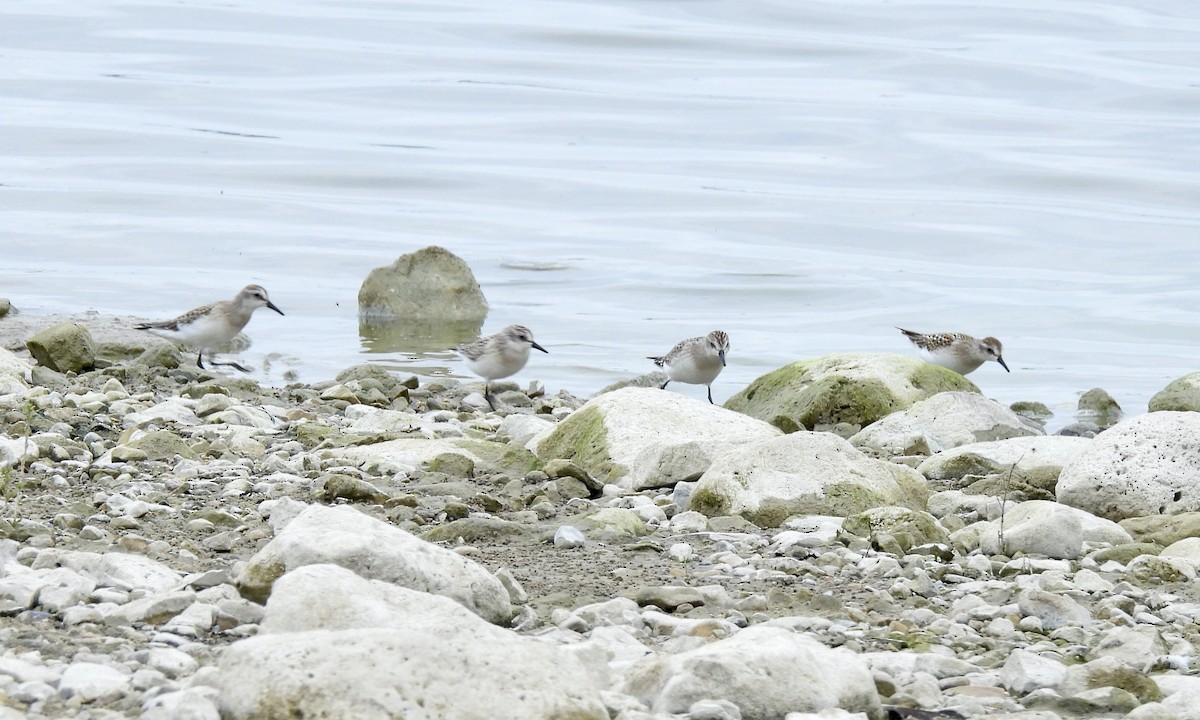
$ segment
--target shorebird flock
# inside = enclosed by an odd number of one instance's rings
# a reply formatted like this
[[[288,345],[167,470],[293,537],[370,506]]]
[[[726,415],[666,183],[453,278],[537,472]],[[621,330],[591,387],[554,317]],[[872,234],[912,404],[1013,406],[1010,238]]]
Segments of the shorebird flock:
[[[170,320],[137,324],[134,328],[147,331],[197,351],[197,366],[204,370],[203,355],[208,352],[211,366],[229,366],[248,373],[247,368],[235,362],[218,363],[210,357],[227,346],[248,323],[255,310],[265,307],[285,315],[270,299],[266,290],[258,285],[246,285],[235,297],[198,307]],[[515,323],[492,335],[456,347],[470,371],[484,380],[484,397],[494,411],[496,406],[490,387],[492,381],[512,376],[524,368],[533,349],[548,353],[535,339],[529,328]],[[706,386],[708,401],[713,404],[711,385],[726,366],[730,343],[729,336],[720,329],[706,335],[682,340],[662,356],[648,356],[667,376],[660,389],[673,382]],[[977,338],[961,333],[948,332],[927,334],[897,327],[912,343],[925,360],[966,376],[990,360],[1010,371],[1002,356],[1002,343],[994,337]]]

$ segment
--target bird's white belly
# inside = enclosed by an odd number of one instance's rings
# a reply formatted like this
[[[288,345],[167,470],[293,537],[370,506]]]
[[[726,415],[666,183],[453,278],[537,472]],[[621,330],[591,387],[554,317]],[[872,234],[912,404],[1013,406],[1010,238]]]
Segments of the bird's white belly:
[[[703,360],[697,361],[691,357],[667,366],[666,370],[668,378],[673,381],[690,384],[699,384],[708,385],[712,383],[722,370],[723,366],[719,358],[714,357],[710,360]]]

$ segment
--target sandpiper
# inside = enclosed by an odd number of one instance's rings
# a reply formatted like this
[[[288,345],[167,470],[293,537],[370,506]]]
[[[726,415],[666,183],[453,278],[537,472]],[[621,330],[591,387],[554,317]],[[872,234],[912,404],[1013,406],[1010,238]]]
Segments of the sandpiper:
[[[485,380],[485,388],[484,397],[494,412],[495,406],[490,390],[490,381],[510,376],[516,373],[524,367],[528,360],[531,348],[535,348],[545,353],[549,352],[536,342],[531,331],[524,326],[513,324],[497,333],[460,346],[456,349],[464,357],[468,369]]]
[[[172,320],[136,324],[135,329],[145,330],[171,341],[197,349],[197,367],[205,369],[202,359],[205,350],[212,354],[225,347],[246,325],[257,308],[266,307],[284,315],[282,311],[270,301],[265,289],[257,284],[246,285],[232,300],[224,300],[196,308]],[[236,362],[219,363],[210,359],[211,366],[231,366],[246,373],[250,371]]]
[[[663,356],[648,356],[654,363],[665,370],[668,378],[659,388],[664,390],[671,381],[693,384],[703,384],[708,386],[708,399],[712,404],[711,384],[726,365],[726,354],[729,349],[729,337],[724,331],[716,330],[705,336],[686,339],[680,342]]]
[[[996,337],[987,337],[980,339],[961,333],[946,333],[924,334],[897,327],[920,350],[927,361],[947,368],[960,374],[965,375],[977,369],[986,361],[996,361],[1007,371],[1011,372],[1003,359],[1001,342]]]

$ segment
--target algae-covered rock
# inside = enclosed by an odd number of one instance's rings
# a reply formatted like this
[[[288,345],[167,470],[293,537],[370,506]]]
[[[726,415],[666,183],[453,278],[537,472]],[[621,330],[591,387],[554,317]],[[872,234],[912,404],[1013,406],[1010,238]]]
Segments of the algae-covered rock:
[[[93,368],[96,358],[95,342],[85,326],[79,323],[63,322],[40,331],[26,341],[26,347],[38,363],[58,372],[81,372]]]
[[[1148,408],[1150,412],[1167,411],[1200,411],[1200,372],[1185,375],[1173,381],[1153,396],[1149,401]]]
[[[476,320],[483,321],[488,309],[486,300],[468,265],[463,260],[444,248],[430,246],[417,251],[400,256],[391,265],[373,269],[360,287],[358,298],[360,315],[371,317],[386,317],[411,319]]]
[[[142,451],[150,460],[165,461],[171,460],[178,456],[193,460],[197,455],[186,442],[177,435],[167,430],[157,430],[145,433],[127,443],[126,447]]]
[[[964,445],[937,453],[923,461],[916,469],[929,480],[950,481],[960,484],[972,476],[976,478],[997,476],[1006,483],[1030,485],[1053,493],[1063,467],[1072,461],[1089,447],[1092,440],[1083,438],[1058,436],[1028,436]]]
[[[874,547],[890,552],[895,552],[887,546],[893,542],[902,555],[917,546],[933,543],[947,543],[950,535],[933,516],[926,512],[904,507],[887,506],[872,509],[845,518],[841,528],[844,533],[870,540]]]
[[[468,476],[477,469],[485,469],[491,472],[502,472],[513,475],[523,475],[536,467],[538,459],[526,449],[505,443],[462,438],[444,439],[415,439],[401,438],[370,444],[324,450],[321,454],[326,457],[337,457],[369,469],[376,466],[425,467],[431,469],[438,467],[453,469],[456,476]]]
[[[1078,402],[1076,418],[1081,421],[1092,422],[1101,428],[1108,428],[1121,420],[1123,412],[1116,400],[1106,391],[1101,388],[1092,388],[1081,395]]]
[[[844,440],[830,433],[802,432],[744,446],[721,456],[701,477],[691,496],[689,507],[711,517],[734,514],[741,516],[761,527],[778,527],[792,515],[813,515],[846,516],[882,506],[901,506],[924,511],[928,493],[924,478],[912,468],[867,457]]]
[[[725,403],[725,407],[765,421],[788,433],[845,423],[861,428],[937,393],[956,390],[978,393],[978,387],[961,375],[915,358],[890,354],[833,354],[790,364],[760,377]]]
[[[478,336],[488,311],[487,302],[468,265],[461,259],[441,247],[431,246],[399,257],[391,265],[373,269],[361,285],[358,296],[360,333],[368,349],[375,352],[443,350]]]
[[[765,423],[702,401],[655,389],[624,388],[594,398],[554,427],[536,436],[527,444],[544,463],[556,459],[568,459],[592,477],[605,483],[618,482],[636,490],[666,486],[697,478],[723,453],[751,442],[777,437],[780,431]]]

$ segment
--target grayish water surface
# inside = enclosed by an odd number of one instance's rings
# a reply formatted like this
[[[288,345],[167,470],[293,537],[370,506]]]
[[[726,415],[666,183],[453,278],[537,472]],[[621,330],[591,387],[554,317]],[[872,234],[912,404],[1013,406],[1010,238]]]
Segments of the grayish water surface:
[[[492,306],[485,333],[520,321],[547,347],[518,377],[583,394],[653,368],[642,356],[662,353],[682,338],[722,328],[732,336],[731,364],[713,387],[720,402],[759,375],[793,360],[835,351],[911,351],[894,326],[998,336],[1013,373],[991,363],[971,376],[992,398],[1046,401],[1066,422],[1079,391],[1102,385],[1133,413],[1171,379],[1196,370],[1197,243],[1200,239],[1200,7],[1194,0],[1122,2],[638,1],[463,2],[46,0],[0,4],[0,204],[1,294],[30,314],[80,311],[166,318],[259,281],[288,316],[260,312],[250,324],[250,363],[278,353],[263,380],[282,383],[284,370],[314,382],[364,360],[407,371],[465,373],[452,352],[372,353],[356,319],[356,289],[369,270],[428,244],[442,245],[470,262]]]

